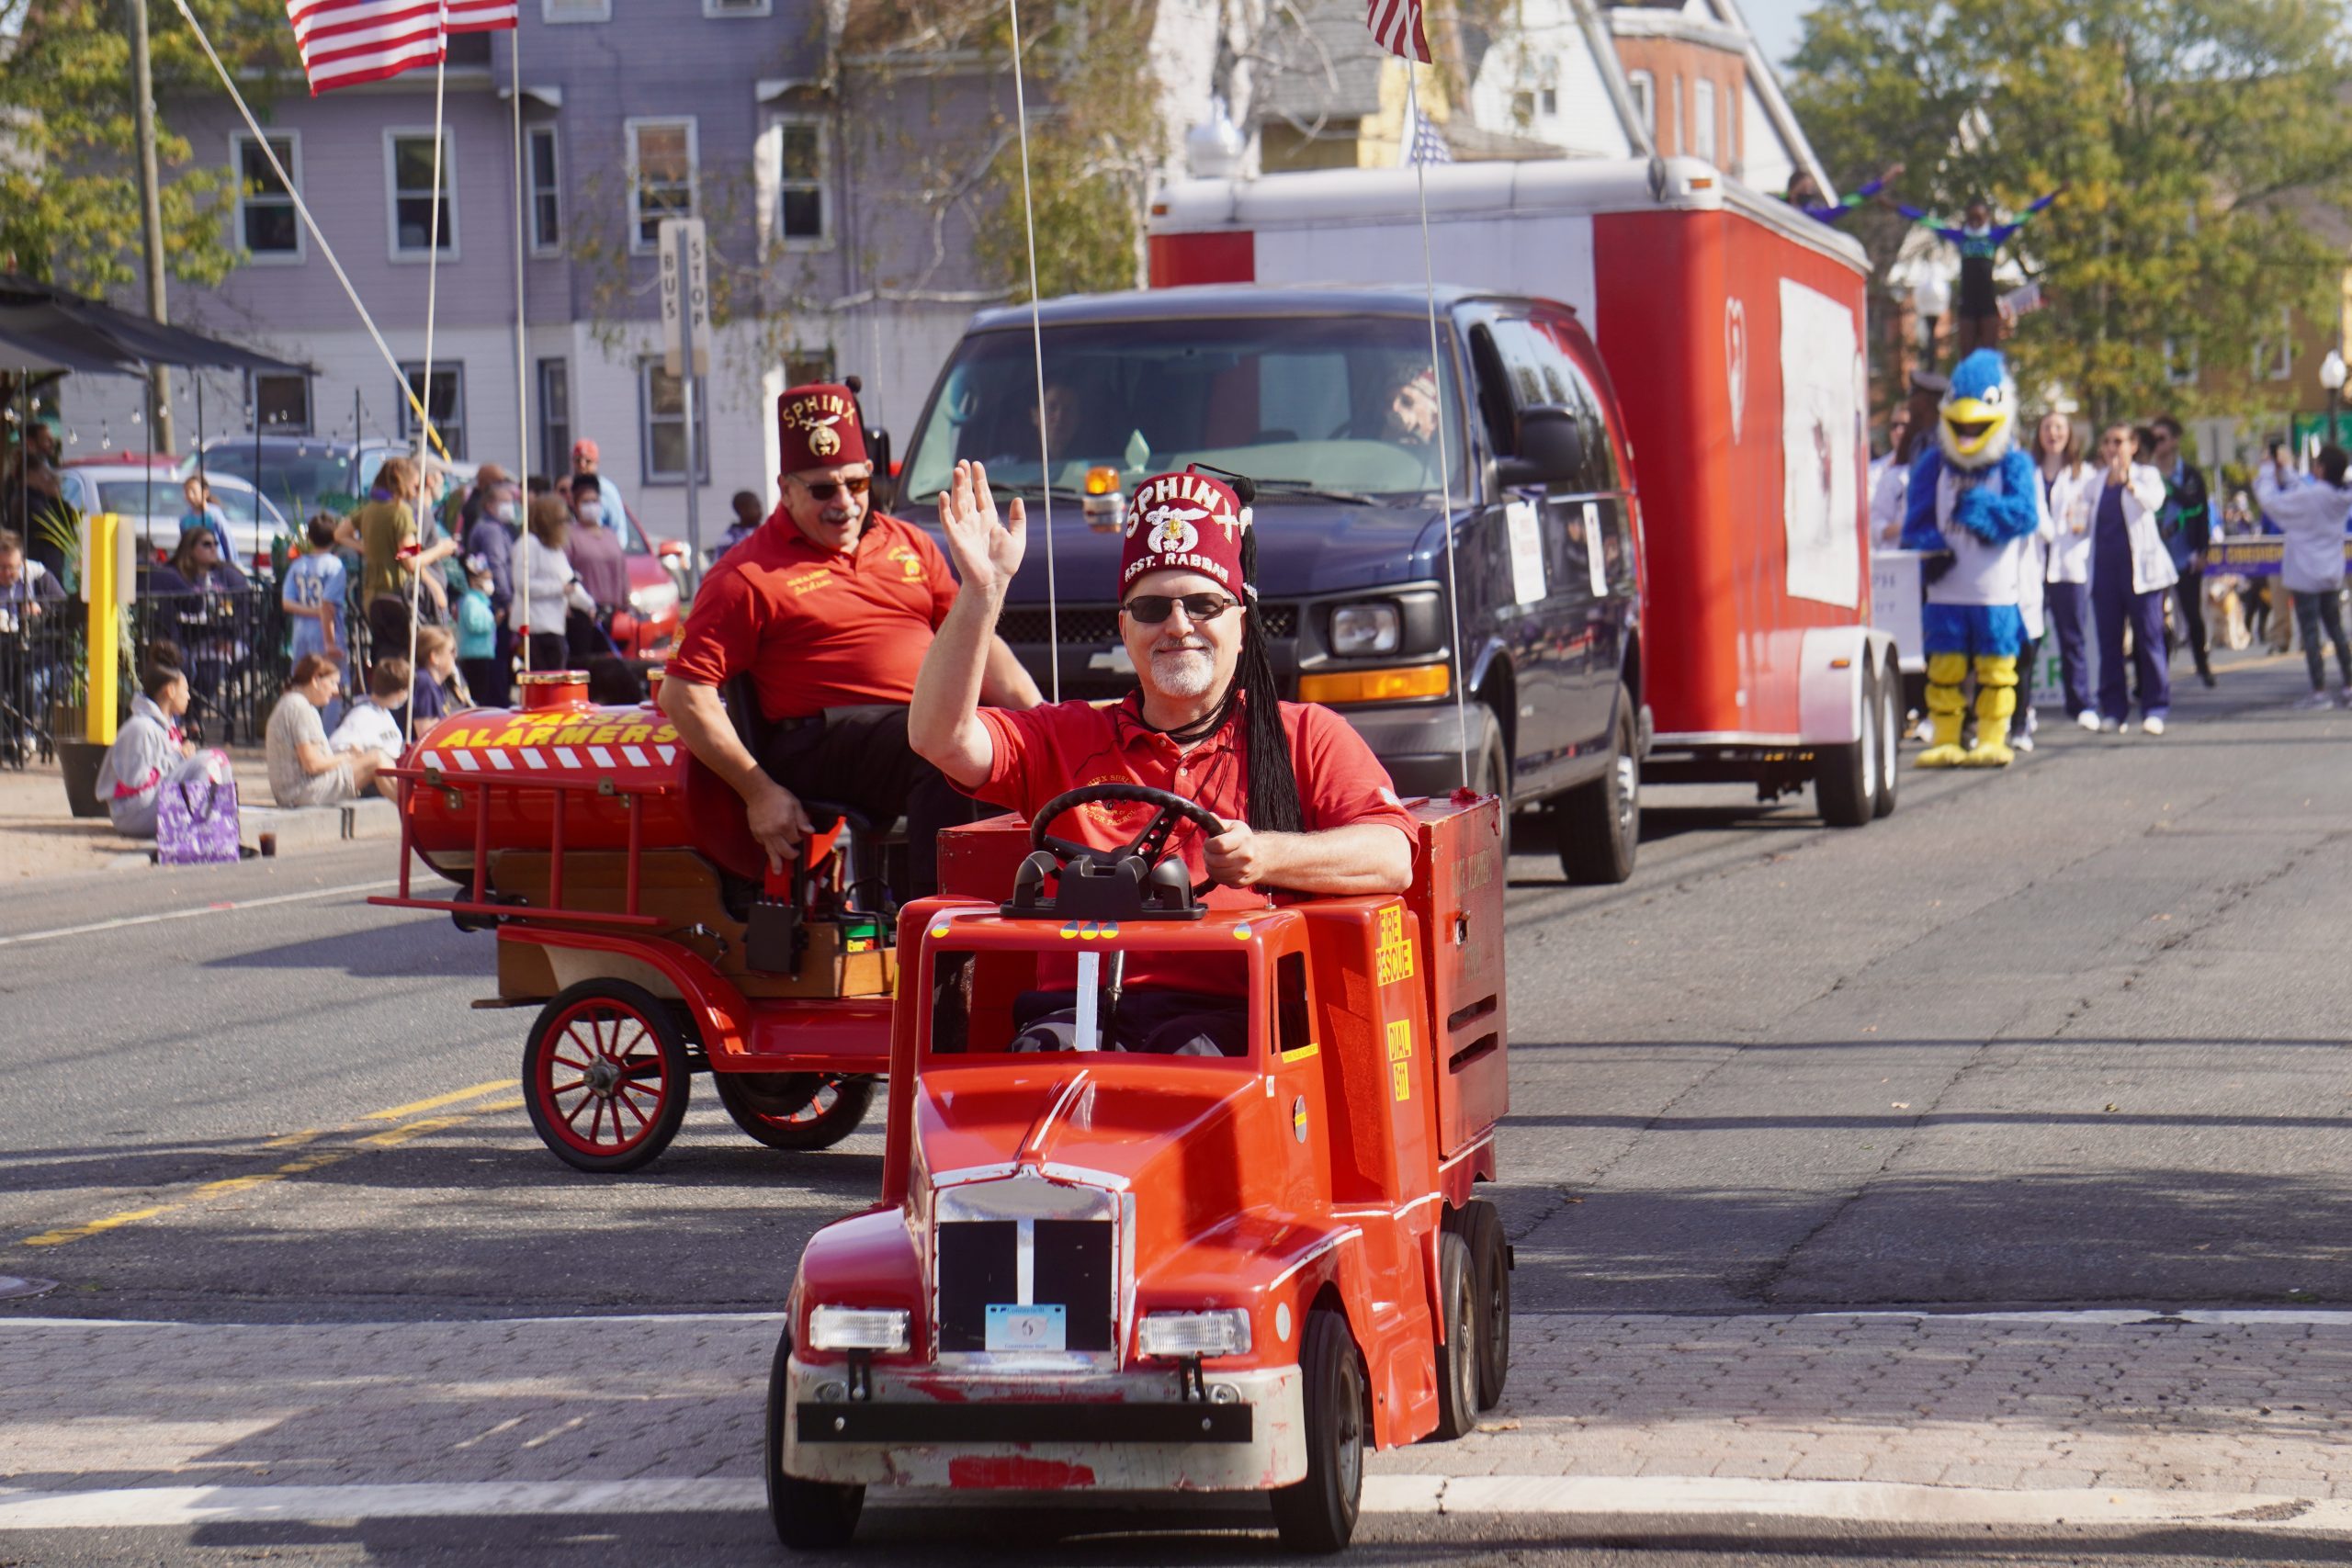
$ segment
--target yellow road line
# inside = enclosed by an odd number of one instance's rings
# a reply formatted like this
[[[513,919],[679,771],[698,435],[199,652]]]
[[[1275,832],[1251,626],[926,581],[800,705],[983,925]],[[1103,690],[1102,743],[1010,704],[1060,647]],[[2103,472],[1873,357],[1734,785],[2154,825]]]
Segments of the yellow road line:
[[[270,1170],[215,1180],[193,1188],[187,1196],[173,1201],[119,1212],[89,1222],[22,1238],[20,1246],[42,1247],[62,1246],[230,1195],[323,1168],[371,1147],[396,1147],[424,1134],[457,1126],[491,1113],[520,1109],[526,1103],[524,1096],[516,1095],[481,1104],[457,1113],[412,1121],[361,1138],[352,1147],[319,1149]],[[515,1080],[499,1079],[400,1109],[402,1112],[448,1104],[517,1087]],[[319,1129],[309,1129],[262,1144],[261,1148],[296,1148],[323,1134]],[[368,1119],[379,1119],[400,1112],[379,1112]]]
[[[361,1121],[398,1121],[410,1116],[480,1097],[498,1090],[517,1089],[518,1080],[502,1077],[406,1104],[368,1113]]]

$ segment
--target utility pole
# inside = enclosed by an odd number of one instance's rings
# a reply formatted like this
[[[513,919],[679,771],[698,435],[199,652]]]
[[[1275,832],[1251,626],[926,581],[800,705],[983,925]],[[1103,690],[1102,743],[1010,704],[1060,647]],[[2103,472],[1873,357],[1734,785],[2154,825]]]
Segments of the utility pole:
[[[148,302],[150,315],[158,324],[168,324],[157,155],[146,0],[125,0],[130,13],[132,84],[141,203]],[[151,367],[156,412],[150,436],[155,449],[169,455],[175,448],[168,367],[157,365]]]

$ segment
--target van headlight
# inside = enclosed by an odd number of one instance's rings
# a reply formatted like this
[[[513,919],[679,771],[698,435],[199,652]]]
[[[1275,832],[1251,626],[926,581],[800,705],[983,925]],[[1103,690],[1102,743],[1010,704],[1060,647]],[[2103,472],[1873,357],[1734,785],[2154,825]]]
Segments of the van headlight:
[[[811,1309],[808,1334],[809,1348],[821,1351],[847,1351],[903,1352],[910,1347],[910,1314],[905,1309],[876,1309],[822,1305]]]
[[[1151,1313],[1142,1318],[1137,1330],[1137,1348],[1140,1355],[1164,1358],[1216,1357],[1247,1354],[1251,1348],[1250,1315],[1245,1309],[1222,1309],[1206,1311]]]
[[[1378,655],[1396,651],[1401,643],[1401,618],[1397,606],[1391,602],[1381,601],[1340,604],[1332,608],[1330,623],[1331,652],[1342,656]]]
[[[628,599],[632,611],[641,619],[658,618],[674,609],[679,603],[680,595],[676,583],[665,581],[630,590]]]

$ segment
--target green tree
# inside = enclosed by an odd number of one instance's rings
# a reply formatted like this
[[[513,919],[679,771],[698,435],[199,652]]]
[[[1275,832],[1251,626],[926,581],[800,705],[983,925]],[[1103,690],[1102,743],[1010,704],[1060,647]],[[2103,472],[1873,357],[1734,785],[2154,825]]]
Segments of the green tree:
[[[2021,387],[2060,382],[2098,417],[2181,403],[2188,412],[2254,412],[2277,398],[2251,371],[2258,344],[2278,343],[2282,310],[2326,320],[2346,260],[2313,221],[2343,212],[2352,186],[2352,73],[2342,0],[1827,0],[1810,16],[1792,66],[1792,96],[1828,168],[1847,178],[1902,160],[1904,199],[1952,220],[1973,195],[2008,213],[2063,183],[2067,195],[2031,221],[2012,249],[2043,287],[2049,308],[2024,318],[2009,347]],[[1855,225],[1882,278],[1907,228],[1896,214],[1877,210]],[[2177,356],[2193,349],[2204,369],[2194,390],[2167,383],[2167,341]]]
[[[90,292],[130,286],[140,278],[142,241],[128,26],[122,0],[0,0],[0,139],[14,145],[0,160],[0,267]],[[164,249],[173,276],[198,286],[217,283],[239,260],[216,206],[232,191],[233,173],[225,167],[195,164],[188,141],[165,126],[158,110],[157,137]],[[227,64],[243,73],[247,97],[261,102],[298,63],[283,6],[269,0],[189,0]],[[219,94],[222,90],[175,5],[149,3],[152,68],[159,107],[181,94]]]

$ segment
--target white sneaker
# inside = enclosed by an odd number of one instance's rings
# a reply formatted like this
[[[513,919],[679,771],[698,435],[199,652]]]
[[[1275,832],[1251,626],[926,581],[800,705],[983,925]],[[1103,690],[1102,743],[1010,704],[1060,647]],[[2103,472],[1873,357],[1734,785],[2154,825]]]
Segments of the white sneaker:
[[[2098,715],[2093,710],[2086,710],[2077,716],[2077,724],[2084,730],[2096,733],[2101,730],[2103,727]]]
[[[2161,736],[2165,732],[2166,721],[2163,716],[2149,715],[2144,716],[2142,722],[2142,728],[2147,734],[2153,736]]]
[[[2110,734],[2119,733],[2122,728],[2120,720],[2101,717],[2096,721],[2095,727],[2100,733]]]
[[[2335,707],[2339,700],[2322,690],[2315,690],[2295,703],[2294,707],[2301,710],[2311,710]]]
[[[2009,744],[2013,750],[2018,752],[2031,752],[2035,748],[2032,734],[2029,731],[2015,734],[2010,738]]]

